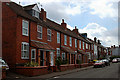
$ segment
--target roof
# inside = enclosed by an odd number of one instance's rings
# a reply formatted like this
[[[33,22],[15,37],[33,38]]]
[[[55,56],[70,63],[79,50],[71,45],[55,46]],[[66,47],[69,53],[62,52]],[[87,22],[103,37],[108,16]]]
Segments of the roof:
[[[67,52],[68,53],[75,54],[75,51],[74,51],[70,48],[69,47],[61,46],[61,50]]]
[[[85,55],[86,52],[82,50],[79,50],[78,48],[77,52],[81,54]]]
[[[39,42],[33,41],[31,41],[31,46],[41,49],[48,50],[55,51],[55,49],[46,43]]]
[[[38,4],[31,4],[33,5],[28,5],[23,7],[24,9],[25,10],[30,10],[31,9],[36,5]]]
[[[21,6],[13,2],[10,2],[8,6],[18,15],[23,17],[27,19],[29,19],[35,22],[40,24],[42,26],[54,29],[55,30],[63,33],[72,37],[79,39],[88,43],[90,42],[81,36],[79,35],[78,35],[70,30],[68,29],[64,29],[61,25],[56,23],[57,22],[51,21],[51,20],[47,18],[46,22],[44,21],[42,21],[42,20],[32,16],[25,11],[24,8],[27,9],[28,9],[32,8],[35,4],[24,7]]]

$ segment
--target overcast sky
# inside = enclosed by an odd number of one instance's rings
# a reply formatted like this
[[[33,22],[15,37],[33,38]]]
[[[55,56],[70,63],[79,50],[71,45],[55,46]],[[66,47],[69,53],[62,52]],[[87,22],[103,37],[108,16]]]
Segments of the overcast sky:
[[[58,23],[61,23],[61,20],[64,19],[67,24],[67,27],[71,29],[71,30],[74,29],[74,26],[78,26],[76,27],[78,28],[80,33],[87,33],[89,38],[94,39],[94,37],[97,37],[97,39],[100,39],[101,43],[105,46],[118,45],[118,0],[11,0],[17,3],[19,3],[23,6],[35,3],[40,3],[44,9],[45,9],[47,13],[47,17],[52,20]]]

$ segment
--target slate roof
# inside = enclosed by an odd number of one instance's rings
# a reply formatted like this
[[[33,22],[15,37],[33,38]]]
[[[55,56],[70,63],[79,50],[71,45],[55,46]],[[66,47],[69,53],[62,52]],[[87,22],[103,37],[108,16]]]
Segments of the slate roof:
[[[32,41],[31,40],[31,45],[37,48],[46,50],[50,50],[55,51],[55,49],[51,46],[47,44],[38,42]]]
[[[42,26],[47,27],[51,29],[53,29],[57,31],[61,32],[72,37],[79,39],[85,42],[90,43],[89,41],[82,37],[82,36],[75,33],[68,29],[64,29],[60,24],[58,24],[55,22],[47,18],[46,21],[44,21],[35,17],[34,17],[29,14],[24,10],[25,8],[28,9],[32,8],[32,7],[36,5],[34,4],[29,6],[23,7],[13,2],[10,2],[8,6],[18,15],[30,20],[40,24]]]

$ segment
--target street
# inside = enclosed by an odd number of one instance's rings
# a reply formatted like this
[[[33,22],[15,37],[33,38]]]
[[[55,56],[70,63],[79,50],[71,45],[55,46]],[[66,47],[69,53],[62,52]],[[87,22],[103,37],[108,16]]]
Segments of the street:
[[[111,63],[111,65],[109,66],[107,66],[103,68],[93,68],[86,70],[77,72],[64,75],[53,77],[56,78],[120,78],[118,77],[120,74],[119,70],[120,71],[119,67],[120,69],[120,63]]]

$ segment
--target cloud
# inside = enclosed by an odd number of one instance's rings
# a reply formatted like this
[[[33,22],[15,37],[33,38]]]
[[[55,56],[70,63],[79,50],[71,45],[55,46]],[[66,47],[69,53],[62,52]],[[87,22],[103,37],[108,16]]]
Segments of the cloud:
[[[109,17],[113,18],[118,16],[118,9],[117,5],[118,7],[117,3],[118,5],[117,0],[116,1],[115,3],[113,0],[100,0],[98,1],[91,1],[90,5],[89,3],[89,8],[91,9],[90,13],[93,15],[97,15],[101,18],[104,18]]]
[[[27,5],[29,4],[38,3],[38,2],[43,5],[43,9],[44,7],[47,11],[49,19],[50,18],[59,22],[60,22],[62,18],[66,19],[70,19],[71,14],[73,16],[79,14],[81,14],[87,11],[91,13],[90,14],[99,16],[101,18],[112,17],[110,18],[117,17],[118,13],[117,15],[117,1],[119,0],[69,0],[71,1],[65,0],[54,0],[56,1],[52,0],[11,0],[17,2],[17,3],[21,2],[21,5]]]
[[[71,30],[75,29],[74,28],[67,24],[67,28]]]
[[[115,28],[111,30],[109,30],[103,26],[100,25],[96,23],[89,23],[87,26],[82,29],[79,29],[79,32],[82,33],[87,33],[89,38],[94,39],[94,37],[98,37],[96,38],[99,39],[103,45],[108,46],[114,45],[112,44],[114,43],[116,45],[118,45],[118,34],[117,30],[118,32],[117,28]]]

